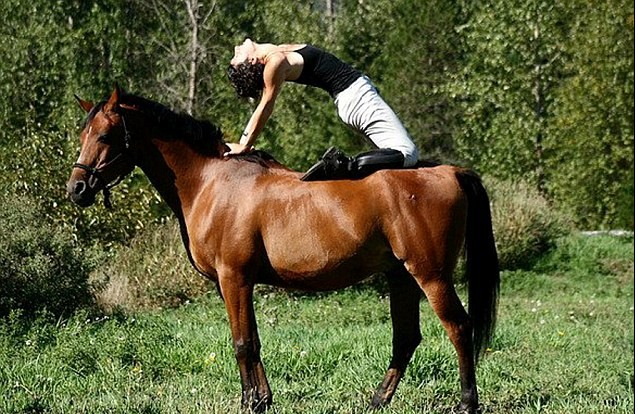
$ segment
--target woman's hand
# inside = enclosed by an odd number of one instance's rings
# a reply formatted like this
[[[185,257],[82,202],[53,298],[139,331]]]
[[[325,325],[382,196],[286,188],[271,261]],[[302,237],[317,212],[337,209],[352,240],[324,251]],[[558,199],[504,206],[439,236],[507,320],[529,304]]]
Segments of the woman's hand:
[[[240,143],[227,143],[225,144],[229,147],[230,151],[226,152],[223,154],[224,156],[239,155],[244,154],[252,150],[253,148],[252,146],[248,146]]]

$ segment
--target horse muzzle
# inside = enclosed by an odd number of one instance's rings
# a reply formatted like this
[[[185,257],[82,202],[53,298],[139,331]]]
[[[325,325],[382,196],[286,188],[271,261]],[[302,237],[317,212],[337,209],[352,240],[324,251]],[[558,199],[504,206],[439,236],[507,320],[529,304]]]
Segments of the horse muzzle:
[[[96,195],[99,190],[98,185],[99,180],[95,179],[94,177],[90,176],[87,180],[71,178],[67,184],[67,192],[74,203],[82,207],[88,207],[94,204],[96,199]]]

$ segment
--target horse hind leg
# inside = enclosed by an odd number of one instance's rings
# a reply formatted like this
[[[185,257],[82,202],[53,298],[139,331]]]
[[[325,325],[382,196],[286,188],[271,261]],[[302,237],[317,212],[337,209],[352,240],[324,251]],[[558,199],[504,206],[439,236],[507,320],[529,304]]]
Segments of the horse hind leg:
[[[472,338],[473,332],[472,324],[469,316],[465,310],[453,286],[451,278],[439,277],[425,283],[420,284],[427,297],[430,304],[440,320],[457,353],[461,383],[461,400],[453,412],[463,414],[475,414],[478,409],[478,395],[475,376],[475,363],[473,351],[473,342]]]
[[[393,332],[393,346],[391,362],[383,379],[373,396],[371,403],[371,408],[379,408],[388,404],[391,400],[413,354],[421,339],[419,320],[419,302],[422,294],[414,278],[402,267],[387,275],[390,288],[390,307]]]

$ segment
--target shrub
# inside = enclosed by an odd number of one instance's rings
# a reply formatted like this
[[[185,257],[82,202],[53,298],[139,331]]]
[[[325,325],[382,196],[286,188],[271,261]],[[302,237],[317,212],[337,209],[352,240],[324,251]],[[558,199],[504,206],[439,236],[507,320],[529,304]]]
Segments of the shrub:
[[[91,297],[88,287],[88,277],[91,270],[99,260],[97,255],[91,257],[76,245],[71,230],[51,223],[44,218],[43,208],[39,207],[34,199],[3,194],[0,198],[0,251],[0,316],[6,316],[12,311],[20,311],[27,316],[45,310],[55,315],[67,314],[80,307],[90,304]]]
[[[177,224],[172,221],[165,224],[156,225],[147,229],[134,238],[129,246],[121,247],[110,262],[93,272],[90,281],[96,302],[102,311],[107,313],[120,312],[129,313],[145,309],[173,307],[185,302],[210,290],[213,284],[194,270],[187,257]]]
[[[568,234],[571,229],[571,225],[567,218],[555,208],[530,185],[521,182],[501,181],[487,178],[485,184],[491,196],[493,225],[501,269],[510,269],[525,268],[529,266],[554,247],[557,239]]]

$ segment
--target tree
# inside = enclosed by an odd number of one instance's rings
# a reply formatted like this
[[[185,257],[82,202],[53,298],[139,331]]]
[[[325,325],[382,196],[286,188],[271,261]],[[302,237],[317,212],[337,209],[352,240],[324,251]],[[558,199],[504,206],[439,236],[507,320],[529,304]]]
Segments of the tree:
[[[443,0],[428,3],[409,0],[393,2],[393,8],[390,14],[386,16],[385,27],[395,29],[386,31],[384,37],[380,42],[383,46],[373,66],[379,77],[379,83],[381,91],[402,120],[421,150],[422,156],[435,157],[444,160],[454,159],[452,135],[459,123],[458,111],[446,87],[448,80],[456,70],[459,59],[460,49],[454,29],[459,15],[459,9],[456,3]]]
[[[159,27],[151,36],[153,45],[163,60],[162,64],[157,66],[161,89],[161,94],[169,97],[172,104],[190,114],[196,112],[197,106],[205,106],[207,99],[199,93],[200,85],[205,82],[206,73],[216,62],[221,47],[213,41],[216,34],[213,26],[209,25],[209,21],[216,11],[217,4],[215,0],[206,3],[196,0],[184,0],[180,2],[165,2],[157,0],[148,0],[144,5]]]
[[[536,185],[539,190],[544,191],[546,180],[543,165],[545,161],[544,142],[547,132],[548,109],[552,104],[553,93],[561,78],[566,57],[563,45],[567,37],[567,28],[564,23],[569,17],[570,10],[564,3],[552,1],[514,2],[501,0],[482,5],[474,10],[465,24],[459,26],[458,31],[464,42],[464,59],[460,73],[451,84],[451,91],[458,99],[458,103],[462,111],[463,123],[455,138],[456,148],[460,156],[466,159],[482,172],[505,178],[518,177]]]
[[[571,57],[566,66],[568,74],[555,93],[555,102],[549,127],[548,151],[552,152],[548,162],[549,190],[556,201],[566,208],[582,227],[634,228],[634,133],[635,129],[634,16],[633,1],[602,1],[580,0],[574,5],[581,11],[574,16],[567,46]]]
[[[0,142],[1,169],[0,189],[9,194],[31,194],[45,207],[43,219],[76,227],[77,236],[91,238],[96,232],[104,241],[121,240],[133,234],[142,216],[157,204],[149,191],[138,185],[139,179],[125,182],[118,190],[116,203],[127,207],[108,212],[98,208],[79,215],[67,201],[64,186],[72,164],[77,156],[79,121],[84,115],[73,98],[73,92],[93,100],[104,95],[117,79],[124,79],[127,84],[134,85],[147,79],[146,60],[143,53],[134,53],[142,41],[131,33],[143,35],[149,26],[143,19],[134,19],[135,9],[124,0],[112,0],[99,3],[9,0],[0,4],[0,14],[4,22],[1,30],[0,49],[3,59],[0,65],[2,138]],[[142,199],[125,201],[123,195],[130,191],[140,192]],[[113,221],[122,221],[122,226],[113,226]]]

